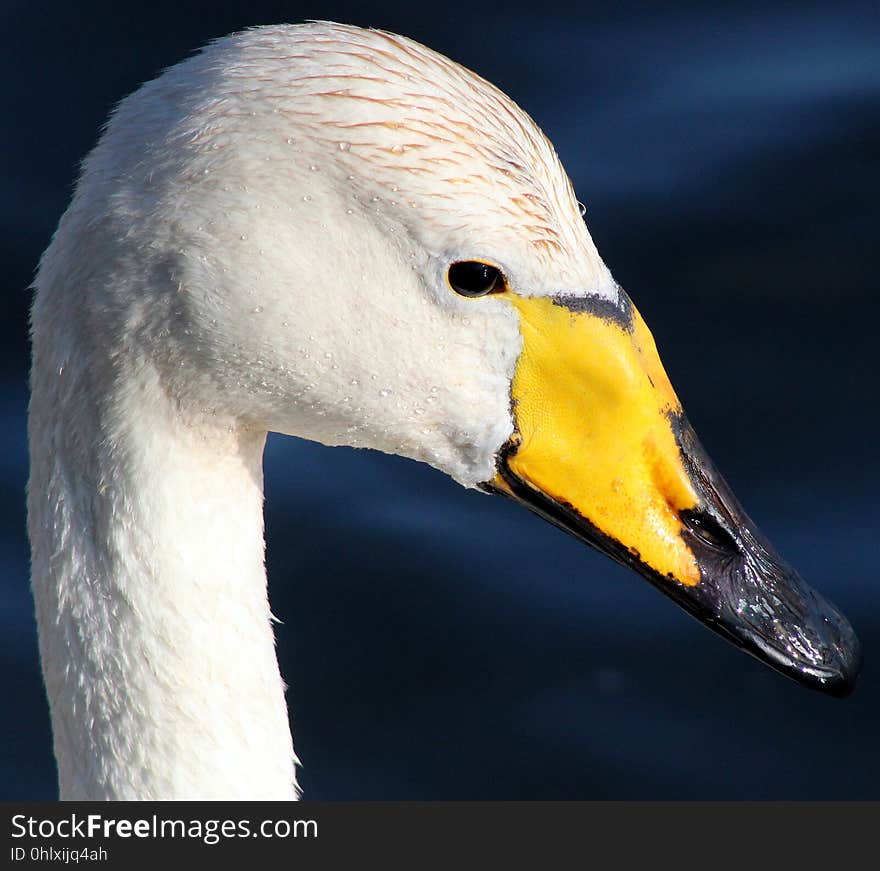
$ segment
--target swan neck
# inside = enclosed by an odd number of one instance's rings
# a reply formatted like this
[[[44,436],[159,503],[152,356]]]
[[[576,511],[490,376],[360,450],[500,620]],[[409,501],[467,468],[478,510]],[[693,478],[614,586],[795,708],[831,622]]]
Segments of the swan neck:
[[[29,527],[33,556],[33,583],[45,681],[50,703],[61,796],[66,799],[288,799],[296,796],[294,758],[282,683],[275,654],[264,567],[261,465],[265,434],[233,422],[185,414],[165,394],[148,366],[103,372],[59,364],[35,330],[30,423],[32,470],[29,493]]]

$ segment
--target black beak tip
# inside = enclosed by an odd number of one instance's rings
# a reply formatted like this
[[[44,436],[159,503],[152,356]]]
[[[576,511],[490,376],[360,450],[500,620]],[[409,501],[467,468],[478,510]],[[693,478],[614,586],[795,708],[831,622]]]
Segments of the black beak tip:
[[[835,661],[829,669],[821,688],[828,694],[838,698],[843,698],[849,695],[854,690],[862,664],[862,651],[860,641],[851,626],[842,615],[837,615],[838,619],[834,623],[834,633],[836,637],[834,648],[836,655]]]
[[[850,695],[855,688],[861,665],[861,653],[859,649],[855,653],[853,658],[841,663],[837,669],[829,669],[813,676],[813,681],[805,681],[816,689],[830,696],[837,698],[844,698]]]
[[[815,593],[816,600],[823,605],[821,621],[823,631],[818,632],[824,657],[821,666],[817,668],[816,688],[834,697],[841,698],[848,696],[854,689],[862,664],[862,651],[860,642],[853,628],[845,616],[831,603]]]
[[[843,673],[839,673],[828,679],[822,688],[827,694],[833,697],[842,699],[847,697],[853,692],[856,683],[857,671],[855,675],[850,675]]]
[[[862,663],[862,653],[860,641],[849,623],[831,604],[826,603],[828,609],[821,619],[821,629],[817,634],[819,656],[808,660],[775,645],[769,646],[764,638],[752,637],[750,646],[752,654],[802,685],[836,698],[844,698],[851,694],[855,687]]]

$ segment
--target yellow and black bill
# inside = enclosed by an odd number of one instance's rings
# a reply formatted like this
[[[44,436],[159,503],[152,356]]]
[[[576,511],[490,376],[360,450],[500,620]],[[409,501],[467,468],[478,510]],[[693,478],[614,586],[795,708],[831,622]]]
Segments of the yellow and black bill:
[[[652,336],[622,289],[617,300],[573,296],[523,297],[507,290],[503,295],[519,312],[523,346],[511,388],[515,433],[498,454],[496,475],[484,488],[507,496],[637,572],[707,626],[768,665],[803,684],[833,695],[846,695],[853,687],[861,664],[860,644],[846,617],[802,580],[757,529],[711,462],[688,423],[660,361]]]

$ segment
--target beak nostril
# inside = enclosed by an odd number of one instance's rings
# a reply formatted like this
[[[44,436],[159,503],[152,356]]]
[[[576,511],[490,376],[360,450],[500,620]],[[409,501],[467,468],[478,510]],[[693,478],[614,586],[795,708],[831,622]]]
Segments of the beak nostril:
[[[686,510],[681,512],[679,516],[686,529],[705,544],[716,549],[728,552],[739,550],[736,541],[732,536],[712,515],[705,511],[695,510]]]

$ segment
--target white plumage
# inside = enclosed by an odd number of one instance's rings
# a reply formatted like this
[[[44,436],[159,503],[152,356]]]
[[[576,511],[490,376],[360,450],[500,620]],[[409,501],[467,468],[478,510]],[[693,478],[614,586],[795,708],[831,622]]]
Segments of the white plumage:
[[[123,100],[84,166],[75,196],[40,264],[34,305],[29,522],[41,649],[63,799],[294,798],[296,770],[282,683],[275,656],[263,564],[261,456],[267,430],[324,442],[374,448],[427,462],[469,487],[492,478],[496,453],[511,434],[510,384],[522,341],[513,308],[490,298],[476,306],[450,292],[444,277],[449,262],[492,255],[513,283],[535,295],[587,293],[616,299],[618,291],[586,231],[569,181],[550,145],[528,116],[491,85],[434,52],[401,37],[329,23],[255,29],[217,42]]]

